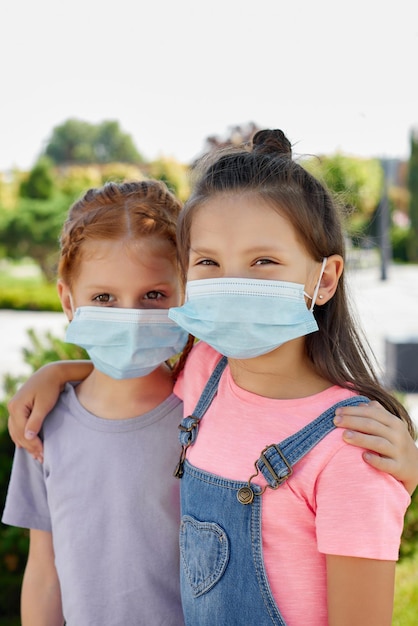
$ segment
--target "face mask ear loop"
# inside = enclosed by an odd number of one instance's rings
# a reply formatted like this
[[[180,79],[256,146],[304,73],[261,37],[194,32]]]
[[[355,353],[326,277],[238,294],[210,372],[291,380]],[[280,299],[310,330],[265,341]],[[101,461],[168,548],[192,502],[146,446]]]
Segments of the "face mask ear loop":
[[[309,310],[312,312],[314,308],[318,294],[320,286],[320,284],[326,265],[327,261],[327,257],[324,257],[322,263],[320,274],[313,294],[312,299],[311,305]]]

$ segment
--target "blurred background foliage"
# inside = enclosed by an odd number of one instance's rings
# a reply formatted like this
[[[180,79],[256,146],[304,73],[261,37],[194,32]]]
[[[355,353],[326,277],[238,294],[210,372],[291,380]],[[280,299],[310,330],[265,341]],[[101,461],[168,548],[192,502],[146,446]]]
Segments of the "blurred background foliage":
[[[183,202],[188,198],[194,163],[184,164],[166,156],[151,162],[146,162],[128,134],[121,130],[118,122],[110,120],[95,125],[81,120],[71,119],[52,130],[50,139],[31,170],[0,173],[0,259],[34,259],[47,281],[54,280],[58,249],[58,234],[69,206],[90,187],[97,187],[110,180],[117,181],[152,178],[162,179]],[[411,138],[411,158],[409,163],[392,162],[390,181],[384,179],[385,163],[377,159],[358,158],[340,154],[324,156],[295,155],[303,166],[324,181],[339,200],[344,210],[346,232],[351,246],[360,249],[379,248],[378,219],[382,197],[385,192],[389,199],[391,257],[398,262],[418,261],[418,250],[414,243],[418,238],[418,149],[414,133]],[[224,137],[210,136],[203,143],[202,154],[217,148],[244,144],[249,142],[257,127],[252,121],[246,125],[230,127]],[[9,307],[10,297],[5,302]]]

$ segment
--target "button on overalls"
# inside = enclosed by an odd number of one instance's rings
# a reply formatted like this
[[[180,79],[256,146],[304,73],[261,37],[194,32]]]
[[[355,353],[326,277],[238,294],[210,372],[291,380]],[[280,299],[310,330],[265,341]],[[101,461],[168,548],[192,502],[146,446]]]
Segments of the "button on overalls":
[[[267,446],[257,461],[255,474],[246,482],[232,481],[198,469],[185,460],[186,448],[195,441],[199,423],[216,393],[219,381],[228,360],[224,356],[219,362],[204,389],[192,415],[183,419],[180,427],[180,441],[183,447],[181,457],[175,473],[181,480],[181,513],[180,541],[181,591],[185,625],[193,626],[286,626],[272,595],[263,562],[261,528],[262,494],[266,487],[275,489],[292,475],[292,466],[315,446],[320,440],[334,428],[333,417],[338,406],[355,405],[369,401],[365,397],[355,396],[334,405],[305,427],[279,444]],[[250,481],[258,472],[262,473],[268,484],[263,488]],[[282,583],[286,585],[286,575],[284,570]]]

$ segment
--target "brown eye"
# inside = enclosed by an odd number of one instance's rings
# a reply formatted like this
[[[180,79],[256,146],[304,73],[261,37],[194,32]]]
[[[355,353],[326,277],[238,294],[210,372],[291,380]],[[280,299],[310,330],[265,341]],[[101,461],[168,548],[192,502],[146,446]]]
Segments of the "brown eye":
[[[215,266],[218,265],[214,260],[210,259],[204,259],[200,261],[195,265],[211,266]]]
[[[270,259],[266,258],[261,258],[263,259],[258,259],[255,263],[255,265],[261,265],[274,264],[275,262]]]
[[[145,299],[156,300],[160,299],[165,297],[166,296],[162,293],[158,291],[150,291],[145,295]]]
[[[111,299],[111,298],[110,294],[106,293],[104,294],[99,294],[92,300],[100,303],[109,303]]]

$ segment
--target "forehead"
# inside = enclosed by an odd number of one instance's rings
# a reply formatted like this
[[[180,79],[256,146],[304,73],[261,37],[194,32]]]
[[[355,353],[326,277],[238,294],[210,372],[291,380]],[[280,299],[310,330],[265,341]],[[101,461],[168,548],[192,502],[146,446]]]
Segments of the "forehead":
[[[277,205],[260,195],[253,193],[220,193],[206,201],[196,209],[192,219],[190,233],[192,247],[199,240],[218,237],[222,240],[230,237],[236,239],[242,237],[255,240],[260,238],[293,241],[297,241],[297,232],[287,216],[285,209]]]
[[[78,259],[77,267],[73,275],[73,279],[78,282],[84,280],[90,281],[99,276],[109,281],[127,279],[137,282],[142,280],[153,281],[177,281],[179,276],[175,247],[170,241],[154,236],[148,236],[135,239],[103,240],[91,240],[83,242]]]
[[[83,260],[92,259],[108,259],[112,257],[124,256],[128,256],[134,259],[137,258],[155,257],[156,260],[161,259],[166,259],[173,261],[175,254],[175,249],[174,244],[166,239],[153,235],[136,238],[123,238],[115,240],[108,239],[100,240],[86,240],[81,247],[82,256]]]

